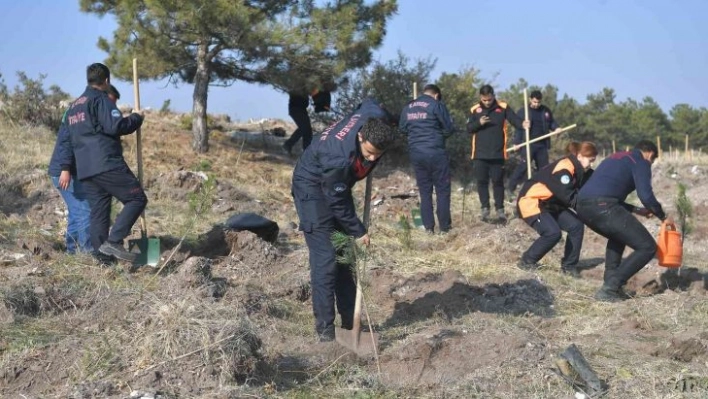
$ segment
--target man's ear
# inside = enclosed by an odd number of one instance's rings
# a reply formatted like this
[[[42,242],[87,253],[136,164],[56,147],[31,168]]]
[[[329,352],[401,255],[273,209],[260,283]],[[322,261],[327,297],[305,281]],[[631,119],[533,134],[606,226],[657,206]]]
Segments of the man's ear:
[[[363,136],[361,132],[358,132],[357,135],[358,139],[360,143],[364,141]]]

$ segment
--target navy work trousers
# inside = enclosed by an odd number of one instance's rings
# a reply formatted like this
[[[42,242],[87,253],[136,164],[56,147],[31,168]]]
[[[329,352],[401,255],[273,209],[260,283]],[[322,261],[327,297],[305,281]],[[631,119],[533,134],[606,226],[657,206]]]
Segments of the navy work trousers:
[[[116,169],[110,170],[83,180],[85,192],[90,203],[91,210],[90,225],[91,243],[95,251],[106,241],[123,245],[123,240],[130,234],[132,227],[146,207],[148,200],[138,180],[129,168],[125,165]],[[113,196],[123,204],[123,208],[117,216],[109,235],[111,204]]]
[[[295,123],[297,127],[291,136],[285,142],[285,147],[292,149],[298,140],[302,139],[303,151],[311,144],[313,136],[311,121],[306,108],[294,107],[289,107],[289,114]]]
[[[451,227],[451,214],[450,210],[451,192],[451,179],[449,163],[449,159],[446,153],[442,152],[432,153],[420,153],[410,152],[410,159],[414,170],[420,197],[421,216],[423,224],[426,230],[434,230],[435,222],[433,208],[433,189],[435,190],[437,205],[437,215],[440,231],[449,231]]]
[[[473,161],[474,175],[476,180],[478,193],[482,208],[490,209],[489,183],[491,179],[493,193],[495,204],[495,209],[500,210],[504,210],[504,184],[503,180],[504,176],[504,159],[476,159]]]
[[[584,235],[584,225],[575,214],[567,210],[563,210],[559,212],[550,212],[543,209],[540,214],[534,217],[525,218],[525,222],[535,229],[540,236],[528,249],[522,256],[522,261],[527,264],[534,264],[541,260],[560,240],[562,236],[561,231],[567,231],[567,236],[564,251],[564,255],[561,261],[561,268],[576,268],[578,263]]]
[[[342,227],[337,223],[330,209],[323,196],[316,187],[301,187],[293,183],[292,192],[300,222],[300,229],[304,234],[309,253],[309,259],[313,310],[315,318],[315,328],[317,333],[321,334],[335,323],[335,303],[342,320],[342,328],[352,329],[356,289],[352,265],[337,262],[337,252],[332,242],[332,234],[338,231],[342,231]]]
[[[599,197],[597,198],[579,200],[576,208],[580,220],[597,233],[607,238],[604,280],[605,285],[617,290],[625,285],[629,279],[642,269],[656,254],[656,243],[653,237],[646,229],[617,199]],[[627,245],[635,251],[622,260],[622,255]]]

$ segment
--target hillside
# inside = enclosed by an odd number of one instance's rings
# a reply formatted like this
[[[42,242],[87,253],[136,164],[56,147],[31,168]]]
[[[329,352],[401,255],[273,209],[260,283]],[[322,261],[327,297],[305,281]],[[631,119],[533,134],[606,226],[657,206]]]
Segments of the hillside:
[[[55,134],[45,129],[0,125],[0,396],[36,398],[315,398],[573,398],[576,392],[554,371],[557,355],[574,342],[608,387],[610,398],[705,398],[708,392],[708,159],[662,159],[654,168],[654,186],[660,201],[672,212],[678,181],[686,184],[694,209],[694,231],[686,237],[684,265],[679,271],[659,267],[655,259],[630,282],[640,297],[617,304],[598,303],[592,298],[602,281],[605,240],[586,229],[581,280],[559,274],[560,245],[543,261],[548,267],[532,274],[515,268],[516,260],[537,235],[518,218],[501,227],[480,222],[476,190],[453,185],[453,232],[444,236],[429,236],[416,230],[407,234],[398,221],[418,205],[416,186],[405,160],[388,160],[375,172],[371,235],[373,259],[367,266],[366,306],[381,340],[378,358],[357,359],[336,344],[317,344],[313,331],[307,250],[296,228],[297,218],[290,193],[290,179],[295,160],[281,153],[282,139],[266,132],[281,125],[291,134],[292,126],[279,120],[243,126],[220,120],[220,131],[212,131],[210,153],[197,156],[189,148],[191,134],[181,127],[180,115],[149,113],[143,128],[146,191],[150,201],[146,214],[149,232],[162,240],[162,260],[157,268],[128,266],[102,267],[88,257],[63,255],[64,204],[45,173]],[[278,241],[273,245],[248,232],[226,232],[217,225],[238,212],[255,212],[276,221],[281,226]],[[135,167],[135,136],[124,137],[125,157]],[[644,222],[655,235],[659,222],[649,219]],[[355,190],[363,205],[362,183]]]

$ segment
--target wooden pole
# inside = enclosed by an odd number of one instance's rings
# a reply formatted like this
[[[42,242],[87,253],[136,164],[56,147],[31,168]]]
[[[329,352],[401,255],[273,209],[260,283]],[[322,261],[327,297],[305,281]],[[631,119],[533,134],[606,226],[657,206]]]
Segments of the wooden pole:
[[[687,133],[685,136],[685,153],[684,155],[686,159],[690,159],[689,146],[689,136]]]
[[[530,179],[532,175],[531,159],[530,144],[530,129],[526,127],[525,132],[526,149],[527,171],[527,178]],[[528,104],[527,89],[524,89],[524,99],[525,121],[529,122],[528,111]]]
[[[661,142],[660,137],[658,134],[656,137],[658,153],[659,154],[657,154],[660,158],[662,154],[661,146]]]
[[[143,168],[142,151],[141,128],[136,129],[136,148],[137,158],[138,180],[142,186],[143,182]],[[133,58],[133,77],[134,99],[134,112],[140,111],[140,99],[139,82],[137,64],[137,58]],[[144,209],[140,216],[141,230],[142,237],[147,237],[147,233],[145,212]]]
[[[614,138],[612,141],[612,150],[614,154],[616,151],[616,144]]]
[[[413,97],[414,99],[418,97],[417,92],[417,82],[413,82]]]
[[[529,142],[528,140],[528,144],[532,144],[536,142],[540,141],[558,134],[563,133],[571,129],[575,128],[578,124],[573,124],[556,131],[552,132],[536,138],[532,139]],[[522,143],[505,150],[508,152],[514,151],[516,149],[522,146],[525,146],[527,143]]]

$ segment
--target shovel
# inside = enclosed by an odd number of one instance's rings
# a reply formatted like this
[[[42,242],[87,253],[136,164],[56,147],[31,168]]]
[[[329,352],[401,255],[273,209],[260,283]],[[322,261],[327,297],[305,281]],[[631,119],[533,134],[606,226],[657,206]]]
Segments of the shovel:
[[[134,263],[136,265],[145,265],[156,266],[160,257],[160,240],[157,238],[148,238],[146,225],[145,212],[143,211],[140,217],[141,235],[140,239],[131,239],[128,243],[128,250],[132,252],[133,248],[137,246],[140,252],[137,257]],[[136,132],[136,138],[137,144],[136,149],[137,157],[138,179],[142,186],[143,180],[142,147],[141,140],[141,130],[139,127]],[[137,68],[137,59],[133,58],[133,74],[135,110],[140,110],[140,99]]]
[[[363,293],[360,282],[359,276],[356,276],[356,292],[352,331],[335,326],[335,336],[338,343],[352,351],[358,356],[366,356],[375,353],[377,347],[379,334],[370,331],[366,332],[361,332],[361,310],[363,299]],[[366,181],[365,196],[364,215],[363,220],[364,226],[368,229],[370,219],[372,180],[372,175],[368,174]]]

